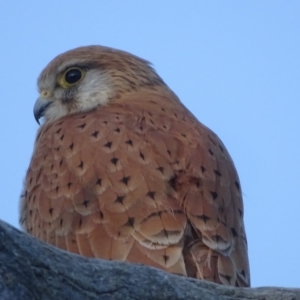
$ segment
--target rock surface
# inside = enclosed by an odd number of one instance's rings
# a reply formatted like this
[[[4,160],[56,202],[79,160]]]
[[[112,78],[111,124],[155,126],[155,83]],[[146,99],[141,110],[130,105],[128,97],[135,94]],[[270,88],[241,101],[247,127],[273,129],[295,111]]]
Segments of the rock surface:
[[[212,300],[256,299],[265,300],[300,300],[300,289],[271,287],[253,288],[236,288],[223,286],[208,282],[178,276],[166,273],[157,269],[134,264],[86,258],[60,250],[50,245],[44,243],[18,230],[4,222],[0,221],[0,299],[5,300],[66,299],[70,300],[115,299],[132,299],[137,300],[158,299],[187,300],[191,299]]]

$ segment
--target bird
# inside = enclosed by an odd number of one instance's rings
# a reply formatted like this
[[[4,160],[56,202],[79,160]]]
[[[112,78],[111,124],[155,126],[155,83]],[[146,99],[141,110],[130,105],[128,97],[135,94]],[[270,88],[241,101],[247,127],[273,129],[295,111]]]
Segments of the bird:
[[[42,71],[37,81],[39,96],[34,105],[35,120],[42,123],[37,133],[32,156],[26,175],[20,199],[19,222],[24,231],[45,242],[67,251],[87,257],[138,263],[160,269],[170,273],[231,286],[250,287],[250,272],[244,220],[243,196],[240,182],[233,160],[219,137],[192,114],[156,72],[151,63],[128,52],[98,45],[78,47],[58,55]]]

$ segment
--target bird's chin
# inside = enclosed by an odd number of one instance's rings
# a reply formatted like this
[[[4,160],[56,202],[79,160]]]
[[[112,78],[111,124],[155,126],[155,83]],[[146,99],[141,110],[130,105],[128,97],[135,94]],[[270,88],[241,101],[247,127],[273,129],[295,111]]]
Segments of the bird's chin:
[[[43,122],[44,125],[47,122],[55,121],[56,120],[68,114],[69,114],[69,112],[66,107],[62,105],[57,101],[58,102],[53,102],[47,109],[44,114],[42,122]]]

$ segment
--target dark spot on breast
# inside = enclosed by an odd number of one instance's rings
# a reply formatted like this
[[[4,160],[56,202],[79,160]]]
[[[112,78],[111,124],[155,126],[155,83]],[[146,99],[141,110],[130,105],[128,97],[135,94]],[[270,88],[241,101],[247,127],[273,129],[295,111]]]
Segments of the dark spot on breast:
[[[244,216],[243,215],[243,212],[240,208],[238,209],[240,217]]]
[[[226,279],[229,283],[232,277],[228,275],[226,275],[219,273],[219,276],[225,279]]]
[[[214,154],[212,150],[210,149],[208,150],[211,155],[213,156]]]
[[[147,196],[154,200],[155,198],[155,192],[153,191],[149,191],[147,194]]]
[[[130,139],[125,142],[125,143],[130,145],[133,146],[133,144],[132,139],[131,141]]]
[[[86,123],[84,123],[76,127],[79,128],[83,129],[86,125]]]
[[[210,193],[214,201],[218,196],[218,194],[216,192],[212,191],[210,191]]]
[[[85,199],[82,203],[87,209],[87,207],[89,202],[90,201]]]
[[[119,159],[114,157],[114,159],[113,157],[110,161],[115,165],[116,165]]]
[[[84,169],[83,168],[84,164],[82,160],[81,162],[78,166],[78,168]]]
[[[199,219],[204,221],[205,224],[210,218],[211,220],[211,218],[205,215],[197,215],[196,217]]]
[[[169,181],[170,186],[176,191],[177,189],[177,176],[176,175],[172,177]]]
[[[117,128],[113,131],[120,133],[120,128]]]
[[[92,136],[96,138],[97,138],[99,131],[95,131],[90,135]]]
[[[100,178],[98,178],[96,182],[96,185],[100,185],[101,187],[102,179]]]
[[[141,152],[139,153],[141,154],[139,154],[142,159],[144,160],[145,158],[144,154]]]
[[[240,184],[236,181],[235,180],[235,185],[238,190],[240,191]]]
[[[115,201],[115,202],[123,204],[123,203],[125,196],[117,196],[116,200]]]
[[[197,178],[195,181],[195,184],[198,189],[202,184],[202,183],[201,179]]]
[[[105,147],[110,148],[111,148],[112,144],[112,142],[106,142],[108,143],[104,144]]]
[[[235,229],[235,228],[232,227],[231,230],[232,234],[234,237],[239,235],[237,233]]]
[[[70,144],[69,148],[72,150],[74,146],[74,143]]]
[[[214,170],[215,175],[220,176],[221,176],[221,174],[218,170]]]
[[[125,184],[126,185],[127,185],[130,179],[130,176],[126,176],[128,177],[123,177],[121,180],[121,182]]]
[[[134,220],[136,220],[132,217],[129,217],[127,221],[124,225],[127,226],[134,227]]]
[[[51,208],[48,210],[50,214],[51,216],[53,212],[53,208]]]
[[[157,167],[159,168],[155,168],[163,174],[164,170],[164,168],[162,167]]]
[[[163,258],[165,262],[166,264],[169,259],[169,256],[167,255],[163,255]]]

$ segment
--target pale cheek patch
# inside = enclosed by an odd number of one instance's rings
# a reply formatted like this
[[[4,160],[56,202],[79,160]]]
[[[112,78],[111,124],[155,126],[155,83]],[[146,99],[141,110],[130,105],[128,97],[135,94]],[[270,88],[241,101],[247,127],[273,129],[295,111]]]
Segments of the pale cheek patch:
[[[66,115],[67,115],[68,111],[66,107],[61,104],[60,101],[56,100],[54,100],[52,104],[48,107],[44,117],[45,117],[45,121],[52,121],[60,118]]]
[[[106,105],[109,101],[112,96],[112,89],[109,83],[107,76],[99,70],[90,70],[78,88],[76,100],[76,105],[78,110],[82,112],[83,111],[87,111],[91,110],[100,105]]]

